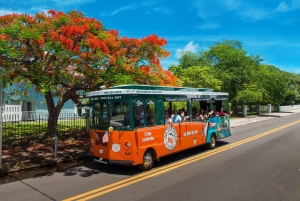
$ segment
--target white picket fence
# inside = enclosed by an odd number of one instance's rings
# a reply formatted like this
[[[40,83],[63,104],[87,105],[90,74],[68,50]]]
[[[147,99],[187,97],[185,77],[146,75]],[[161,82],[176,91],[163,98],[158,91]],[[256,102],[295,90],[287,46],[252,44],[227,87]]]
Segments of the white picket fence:
[[[6,105],[2,107],[2,118],[3,122],[18,122],[22,120],[22,115],[21,106],[17,105]]]
[[[300,105],[291,105],[287,106],[280,106],[280,110],[283,111],[287,111],[291,110],[300,109]]]

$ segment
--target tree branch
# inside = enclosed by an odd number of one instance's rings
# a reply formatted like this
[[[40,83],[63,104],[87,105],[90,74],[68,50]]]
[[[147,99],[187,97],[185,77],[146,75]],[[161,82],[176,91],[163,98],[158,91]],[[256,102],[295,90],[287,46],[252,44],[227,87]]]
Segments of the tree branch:
[[[53,54],[52,54],[49,59],[46,65],[47,69],[48,68],[51,62],[56,61],[56,56]]]

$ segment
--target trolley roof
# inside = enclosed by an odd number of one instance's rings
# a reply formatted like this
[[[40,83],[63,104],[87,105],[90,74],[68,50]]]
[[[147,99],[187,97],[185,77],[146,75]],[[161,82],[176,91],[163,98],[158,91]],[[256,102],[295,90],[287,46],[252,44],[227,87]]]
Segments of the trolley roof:
[[[147,85],[122,85],[118,86],[112,87],[109,89],[90,92],[85,95],[88,97],[98,96],[109,95],[115,95],[136,94],[146,94],[150,95],[154,94],[169,95],[186,95],[196,97],[194,96],[209,95],[216,96],[214,95],[223,96],[228,96],[228,93],[224,92],[213,92],[213,89],[205,88],[197,88],[177,87],[159,86]]]
[[[163,86],[145,85],[139,85],[131,84],[129,85],[122,85],[109,88],[112,89],[129,89],[146,90],[155,90],[172,91],[191,91],[196,92],[209,91],[213,91],[213,89],[207,88],[196,88],[178,87]]]

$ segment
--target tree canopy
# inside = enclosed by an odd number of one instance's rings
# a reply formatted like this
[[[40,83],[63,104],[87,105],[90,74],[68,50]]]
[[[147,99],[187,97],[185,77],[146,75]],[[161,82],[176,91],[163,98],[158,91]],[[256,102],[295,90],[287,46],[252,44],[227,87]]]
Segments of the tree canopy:
[[[233,40],[226,40],[222,42],[217,42],[207,50],[198,52],[200,53],[183,52],[181,57],[177,66],[173,65],[168,68],[179,78],[180,84],[187,87],[191,86],[196,87],[207,87],[212,88],[218,91],[225,91],[229,93],[229,101],[234,104],[264,104],[268,103],[275,104],[288,103],[292,101],[300,100],[299,94],[300,82],[299,84],[300,76],[295,74],[282,71],[271,65],[263,64],[263,59],[259,56],[248,55],[247,52],[239,41]]]
[[[135,83],[165,85],[174,85],[176,82],[176,77],[168,71],[162,69],[160,63],[160,59],[169,56],[169,52],[163,49],[167,42],[164,38],[160,38],[155,35],[150,35],[140,39],[124,37],[119,36],[118,31],[106,29],[99,20],[87,17],[78,11],[72,11],[68,13],[58,12],[51,10],[47,13],[38,13],[33,16],[26,14],[11,14],[0,16],[0,64],[1,68],[0,73],[1,79],[5,82],[25,82],[31,84],[35,87],[36,92],[44,95],[48,106],[49,118],[57,118],[65,102],[71,98],[76,104],[80,98],[76,92],[80,90],[88,91],[100,89],[100,87],[105,85],[107,87],[122,83]],[[53,97],[58,97],[59,100],[55,105]]]

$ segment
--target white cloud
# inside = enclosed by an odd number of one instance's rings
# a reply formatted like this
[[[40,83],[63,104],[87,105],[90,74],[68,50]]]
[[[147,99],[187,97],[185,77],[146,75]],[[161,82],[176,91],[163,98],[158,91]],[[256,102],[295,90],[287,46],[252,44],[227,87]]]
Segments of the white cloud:
[[[74,5],[78,4],[76,5],[81,4],[85,4],[90,3],[96,1],[94,0],[53,0],[57,5],[62,6]],[[49,2],[48,0],[47,2]]]
[[[137,6],[125,6],[123,7],[118,9],[114,11],[110,14],[112,16],[120,12],[133,9],[137,8]]]
[[[222,1],[219,1],[220,5],[223,5],[227,11],[233,12],[245,20],[254,20],[254,21],[272,17],[274,14],[279,13],[287,12],[300,8],[300,1],[298,0],[294,0],[289,4],[288,4],[284,1],[280,2],[277,7],[273,8],[272,7],[266,8],[268,7],[261,8],[263,7],[258,7],[258,5],[253,3],[249,1],[248,2],[239,0],[226,0]]]
[[[221,11],[221,7],[218,6],[219,2],[215,1],[197,1],[195,0],[193,5],[192,6],[197,9],[198,16],[204,19],[208,19],[209,18],[218,16]]]
[[[284,47],[293,48],[295,47],[300,48],[300,42],[296,41],[295,43],[295,39],[291,38],[272,37],[268,36],[266,37],[258,38],[254,35],[250,35],[228,34],[221,34],[219,35],[192,35],[170,36],[165,36],[166,39],[170,42],[177,44],[184,42],[188,43],[183,49],[181,48],[175,48],[175,45],[171,46],[168,45],[169,48],[167,48],[168,51],[172,51],[177,53],[179,50],[179,54],[180,54],[180,50],[182,51],[186,51],[186,49],[184,48],[187,48],[191,46],[197,46],[197,49],[200,45],[202,50],[206,46],[208,46],[213,44],[218,41],[221,42],[225,39],[234,39],[239,41],[242,42],[243,46],[260,47]]]
[[[280,3],[276,9],[275,10],[275,11],[282,12],[287,12],[289,9],[285,2],[280,2]]]
[[[52,8],[48,8],[44,6],[38,6],[36,7],[31,7],[29,10],[33,12],[42,12],[46,13]]]
[[[1,17],[3,15],[10,14],[14,13],[21,14],[27,13],[31,15],[35,15],[35,13],[39,12],[43,12],[47,13],[50,9],[51,8],[41,7],[33,7],[27,10],[14,10],[4,9],[0,9],[0,13]]]
[[[159,7],[152,9],[156,12],[159,12],[161,14],[169,14],[169,10],[166,8],[162,6],[163,7]]]
[[[225,7],[227,11],[235,12],[235,14],[245,19],[249,20],[259,20],[268,16],[273,12],[273,9],[260,8],[253,4],[252,3],[238,0],[227,0],[222,2]]]
[[[193,40],[192,42],[191,40],[183,49],[179,48],[176,50],[176,55],[175,53],[176,58],[180,58],[181,57],[181,53],[187,51],[194,52],[192,53],[196,52],[197,48],[198,48],[198,44],[194,44]]]
[[[246,10],[244,10],[238,13],[241,16],[251,20],[261,20],[259,19],[265,18],[271,14],[272,12],[273,11],[269,11],[265,9],[253,8],[249,8]]]
[[[300,8],[300,1],[298,0],[292,0],[291,7],[295,9]]]
[[[0,4],[2,4],[0,11],[0,15],[3,15],[11,13],[16,13],[20,14],[25,13],[34,14],[37,12],[46,12],[51,9],[59,10],[63,10],[68,8],[70,6],[85,4],[91,3],[95,1],[96,0],[32,0],[28,1],[12,0],[0,0]]]
[[[228,10],[238,10],[241,6],[242,2],[239,0],[223,0],[225,1],[221,1],[224,3]]]
[[[1,3],[12,6],[19,6],[17,7],[26,6],[37,6],[46,5],[51,7],[52,8],[57,7],[54,5],[63,6],[69,6],[85,4],[91,3],[95,1],[96,0],[32,0],[28,1],[12,0],[5,0],[7,1],[0,0],[0,4]]]
[[[129,6],[125,6],[115,10],[112,12],[104,12],[99,15],[102,16],[112,16],[118,14],[118,13],[123,11],[130,10],[134,9],[138,7],[137,5],[131,5]]]
[[[4,15],[8,14],[17,13],[19,14],[22,13],[22,12],[14,10],[12,10],[0,9],[0,14],[1,16]]]

